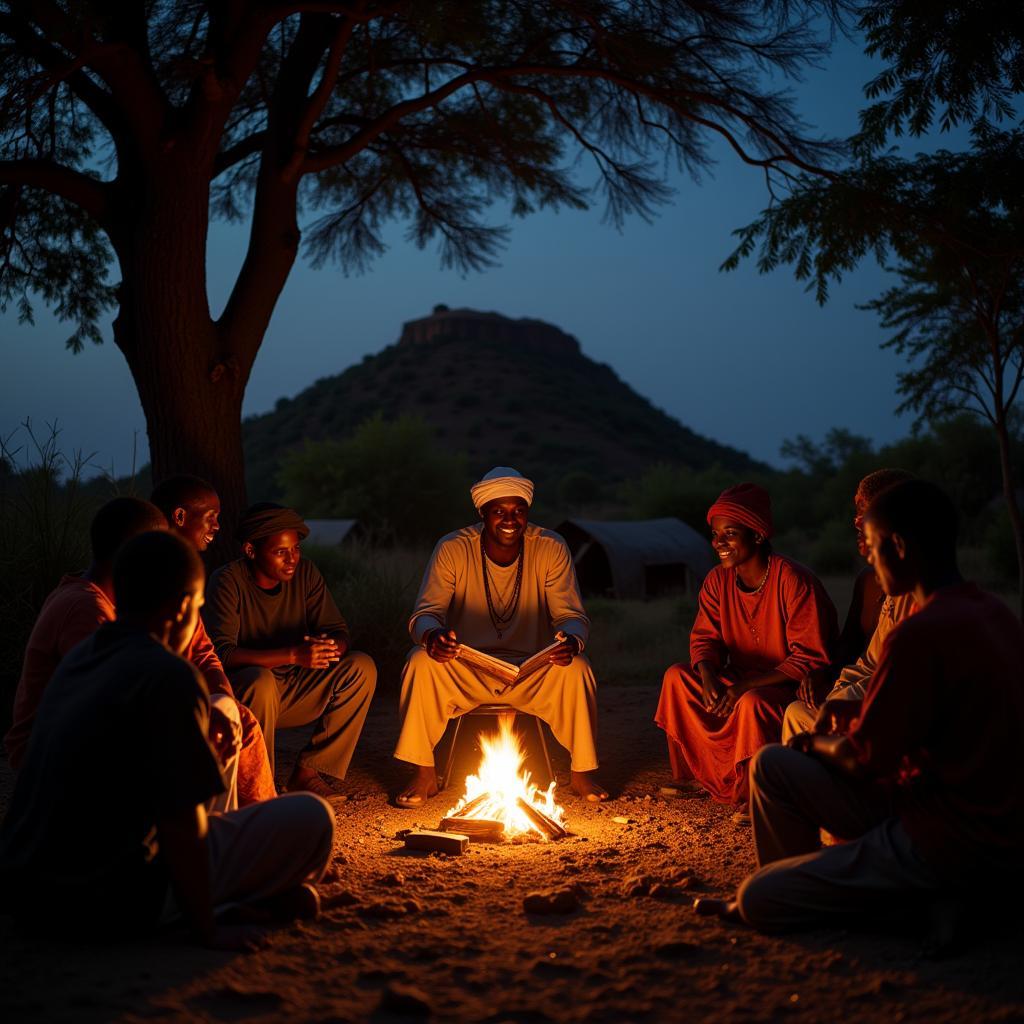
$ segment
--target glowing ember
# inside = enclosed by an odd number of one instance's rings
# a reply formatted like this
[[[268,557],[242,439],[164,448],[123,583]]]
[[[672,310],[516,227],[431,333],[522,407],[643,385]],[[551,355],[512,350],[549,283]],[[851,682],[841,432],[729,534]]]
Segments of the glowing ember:
[[[533,832],[546,840],[548,836],[523,807],[520,800],[559,825],[563,825],[563,810],[554,800],[555,781],[543,792],[531,782],[529,772],[523,769],[524,754],[519,740],[512,727],[513,715],[503,715],[498,718],[499,733],[480,737],[483,759],[477,774],[467,776],[465,794],[458,804],[447,812],[445,818],[482,819],[502,822],[505,836]]]

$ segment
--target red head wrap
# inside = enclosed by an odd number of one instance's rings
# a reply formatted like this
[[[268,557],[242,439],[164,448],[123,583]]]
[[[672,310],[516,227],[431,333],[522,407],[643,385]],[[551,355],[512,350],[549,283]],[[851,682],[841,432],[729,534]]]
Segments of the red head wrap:
[[[741,483],[723,491],[707,512],[707,521],[709,526],[713,517],[720,516],[751,529],[767,538],[773,534],[773,528],[770,496],[764,488],[752,483]]]

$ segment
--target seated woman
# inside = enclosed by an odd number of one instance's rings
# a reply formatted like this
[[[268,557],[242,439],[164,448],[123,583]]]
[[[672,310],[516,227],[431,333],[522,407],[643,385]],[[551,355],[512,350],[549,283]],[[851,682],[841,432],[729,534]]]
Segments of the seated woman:
[[[698,611],[690,637],[690,664],[676,664],[666,671],[655,721],[667,733],[673,777],[677,780],[694,780],[719,802],[740,805],[745,813],[748,800],[747,764],[760,747],[779,740],[784,709],[794,697],[797,683],[814,670],[829,665],[838,630],[836,610],[818,579],[803,566],[774,552],[768,542],[773,531],[770,495],[756,484],[744,483],[725,490],[707,512],[712,544],[721,562],[706,577],[699,596]]]

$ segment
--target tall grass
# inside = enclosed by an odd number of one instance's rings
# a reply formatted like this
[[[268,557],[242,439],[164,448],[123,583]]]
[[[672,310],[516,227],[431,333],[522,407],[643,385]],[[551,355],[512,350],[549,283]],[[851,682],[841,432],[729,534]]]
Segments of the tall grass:
[[[89,559],[88,527],[95,509],[103,499],[82,488],[82,474],[92,466],[90,458],[79,451],[67,456],[60,448],[58,425],[48,423],[45,434],[37,434],[27,419],[17,431],[0,441],[0,607],[4,609],[0,621],[0,730],[7,728],[26,643],[42,603],[64,573],[85,568]]]
[[[402,665],[411,646],[407,625],[430,552],[425,548],[382,548],[364,544],[353,544],[340,547],[305,545],[302,553],[317,565],[349,626],[353,647],[371,655],[377,663],[380,689],[397,693]]]

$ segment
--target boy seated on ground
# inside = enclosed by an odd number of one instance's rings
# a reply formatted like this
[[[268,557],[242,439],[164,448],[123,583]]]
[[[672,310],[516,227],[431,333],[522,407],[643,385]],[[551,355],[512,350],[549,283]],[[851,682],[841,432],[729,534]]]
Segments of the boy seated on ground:
[[[112,570],[115,554],[128,539],[143,532],[168,529],[163,511],[149,502],[125,496],[112,499],[98,510],[90,525],[91,563],[85,572],[65,575],[43,605],[28,641],[14,702],[13,723],[4,740],[11,767],[18,771],[25,756],[40,701],[62,658],[98,628],[116,617]],[[252,714],[235,700],[212,646],[199,624],[183,655],[201,671],[210,691],[211,737],[225,764],[227,789],[208,809],[222,812],[276,795],[261,732]]]
[[[211,484],[197,477],[186,475],[177,475],[163,480],[152,490],[151,501],[165,515],[169,529],[191,545],[201,554],[207,551],[220,529],[219,519],[221,507],[219,496]],[[238,804],[243,805],[277,796],[271,764],[261,726],[252,711],[242,703],[232,701],[242,729],[237,773]],[[221,694],[234,698],[232,687],[200,616],[195,634],[184,656],[199,668],[211,693],[218,702]]]
[[[244,512],[237,533],[244,556],[219,568],[211,575],[203,617],[210,636],[238,698],[256,715],[265,736],[267,751],[273,767],[276,729],[317,724],[312,736],[298,758],[286,787],[289,791],[306,790],[329,799],[344,799],[328,779],[344,779],[376,688],[376,666],[367,654],[349,649],[348,628],[321,574],[311,562],[300,557],[300,545],[310,531],[296,511],[271,503],[259,503]]]
[[[1013,879],[1024,855],[1024,785],[1018,751],[1024,728],[1024,627],[1003,601],[962,580],[956,562],[957,515],[948,497],[932,484],[912,479],[880,494],[864,516],[871,561],[887,595],[912,594],[919,610],[891,631],[862,703],[837,702],[815,732],[796,735],[787,746],[766,746],[753,761],[751,809],[759,869],[742,883],[735,901],[697,900],[697,911],[735,917],[764,930],[806,927],[855,915],[898,915],[917,905],[971,907],[966,893],[981,879]],[[820,829],[849,841],[821,849]],[[932,939],[942,944],[950,939],[948,918]]]
[[[203,598],[204,570],[195,550],[167,531],[136,535],[116,556],[112,574],[119,619],[101,626],[62,660],[42,699],[26,755],[0,835],[0,906],[26,925],[120,936],[175,917],[175,904],[202,943],[235,949],[255,940],[251,929],[231,930],[216,925],[215,909],[224,905],[287,906],[312,916],[318,905],[314,883],[321,877],[331,852],[335,817],[327,804],[311,794],[278,798],[208,819],[203,805],[225,788],[208,739],[208,692],[198,671],[180,656],[193,634]]]

